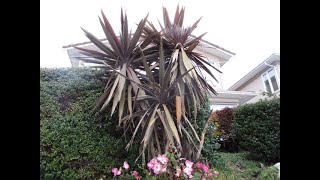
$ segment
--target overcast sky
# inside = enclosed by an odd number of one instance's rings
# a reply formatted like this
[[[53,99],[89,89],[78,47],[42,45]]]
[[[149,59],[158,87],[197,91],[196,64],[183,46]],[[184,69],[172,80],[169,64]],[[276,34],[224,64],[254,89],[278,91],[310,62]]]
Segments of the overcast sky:
[[[62,50],[62,46],[79,42],[88,41],[80,27],[84,28],[95,35],[100,38],[104,38],[104,34],[99,23],[98,17],[102,8],[116,32],[119,32],[120,24],[120,11],[122,6],[126,10],[128,15],[129,25],[134,31],[138,22],[149,12],[149,19],[156,24],[158,18],[162,23],[162,5],[166,7],[171,15],[171,20],[174,15],[177,3],[185,7],[185,26],[190,25],[202,16],[202,19],[194,33],[196,36],[206,32],[208,33],[202,38],[231,51],[237,54],[222,67],[222,71],[224,75],[223,87],[225,90],[273,53],[280,53],[280,0],[154,0],[61,0],[55,0],[53,1],[40,1],[40,67],[70,67],[70,62],[66,51]]]

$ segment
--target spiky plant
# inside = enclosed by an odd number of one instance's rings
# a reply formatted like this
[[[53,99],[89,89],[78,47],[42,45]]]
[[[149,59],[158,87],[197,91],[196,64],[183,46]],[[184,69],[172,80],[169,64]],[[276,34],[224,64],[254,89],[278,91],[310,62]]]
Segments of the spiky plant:
[[[143,154],[148,146],[149,157],[153,157],[159,154],[170,151],[180,154],[187,150],[182,148],[183,143],[180,139],[184,138],[195,146],[199,144],[200,140],[194,128],[186,116],[182,117],[185,123],[182,126],[181,123],[177,123],[177,119],[171,114],[176,111],[177,115],[185,114],[181,109],[174,104],[175,98],[174,92],[178,85],[178,82],[193,69],[191,69],[180,76],[172,82],[171,75],[173,64],[171,60],[166,67],[163,65],[165,61],[163,48],[161,39],[160,38],[159,63],[159,71],[164,73],[163,76],[159,76],[159,80],[155,78],[142,51],[142,59],[144,67],[146,71],[146,77],[147,81],[143,84],[130,80],[135,83],[147,93],[145,95],[137,97],[135,102],[143,101],[147,100],[150,105],[148,109],[143,111],[143,114],[138,123],[131,139],[127,147],[128,149],[132,144],[141,122],[145,122],[146,126],[141,128],[143,135],[142,144],[143,142],[141,154]],[[193,133],[191,136],[185,128],[190,128]],[[193,138],[197,139],[196,144],[193,140]],[[135,113],[140,115],[141,111]],[[130,118],[130,114],[128,116],[124,118]]]
[[[87,62],[99,64],[106,69],[108,81],[103,93],[97,102],[94,110],[98,109],[102,110],[112,101],[111,117],[117,106],[118,110],[119,123],[128,123],[121,121],[122,117],[133,113],[133,101],[132,97],[137,94],[141,95],[145,95],[145,91],[143,89],[139,89],[137,85],[127,80],[126,77],[140,83],[143,79],[143,75],[138,71],[142,70],[141,56],[140,51],[148,46],[151,41],[152,36],[141,41],[140,38],[147,19],[148,15],[140,21],[136,30],[133,34],[129,33],[127,15],[123,13],[121,8],[121,28],[120,35],[116,36],[114,31],[103,11],[101,11],[103,20],[103,22],[99,16],[100,23],[110,46],[108,46],[101,41],[92,34],[84,29],[85,34],[90,40],[94,44],[98,47],[100,51],[76,47],[83,54],[90,58],[79,58],[82,60]],[[144,102],[137,105],[139,109],[147,109],[147,102]]]
[[[175,151],[179,155],[193,159],[196,152],[199,152],[197,148],[200,144],[200,140],[192,125],[193,123],[188,118],[191,113],[190,107],[193,107],[193,113],[197,115],[197,109],[204,98],[207,92],[216,93],[214,89],[205,81],[200,72],[204,70],[214,78],[213,74],[210,71],[204,64],[211,66],[201,55],[193,51],[204,34],[194,39],[189,37],[197,25],[200,19],[192,27],[182,28],[184,13],[184,7],[180,10],[178,5],[174,22],[170,22],[167,10],[163,8],[165,25],[158,32],[151,22],[146,28],[147,17],[141,20],[134,34],[128,33],[128,25],[127,16],[121,11],[121,31],[118,38],[106,17],[102,11],[103,22],[99,17],[100,22],[105,33],[110,46],[106,45],[84,29],[86,36],[101,50],[99,51],[81,48],[76,48],[89,57],[82,60],[102,65],[106,69],[108,81],[106,85],[105,90],[95,106],[95,110],[100,109],[102,110],[112,101],[111,117],[116,108],[119,114],[119,124],[124,126],[125,133],[130,126],[132,135],[127,147],[128,150],[139,132],[142,136],[141,154],[144,160],[146,150],[150,158],[161,152]]]
[[[173,23],[170,21],[169,14],[166,8],[163,6],[163,18],[164,22],[163,25],[159,22],[161,29],[159,32],[152,23],[148,21],[148,25],[144,30],[143,37],[147,38],[156,33],[160,33],[161,32],[163,37],[163,46],[165,53],[170,55],[173,62],[172,75],[171,79],[174,80],[180,75],[190,70],[190,72],[178,83],[179,87],[176,92],[178,105],[181,98],[182,104],[182,109],[185,109],[186,107],[193,106],[193,110],[196,115],[200,104],[205,101],[205,96],[207,93],[212,94],[217,94],[213,87],[206,81],[200,71],[204,71],[217,81],[215,77],[212,73],[210,67],[221,73],[219,70],[212,65],[200,54],[194,51],[201,39],[206,33],[204,33],[197,37],[192,37],[192,33],[197,26],[201,19],[200,17],[192,26],[184,27],[183,24],[185,10],[182,6],[181,10],[178,4],[175,14]],[[161,34],[157,34],[152,42],[159,46]],[[185,98],[185,94],[192,94],[192,98],[190,99]]]

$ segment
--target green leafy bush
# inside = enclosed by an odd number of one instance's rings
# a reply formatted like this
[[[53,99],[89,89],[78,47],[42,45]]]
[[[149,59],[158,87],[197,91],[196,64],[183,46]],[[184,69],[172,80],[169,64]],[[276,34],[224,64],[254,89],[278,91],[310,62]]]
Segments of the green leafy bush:
[[[241,148],[250,151],[250,157],[256,160],[262,160],[266,162],[274,163],[280,161],[280,98],[269,100],[262,100],[256,103],[252,104],[247,104],[239,107],[234,110],[234,129],[237,140]]]
[[[208,126],[207,132],[205,137],[204,146],[202,152],[202,160],[204,161],[208,161],[209,165],[212,166],[220,166],[224,165],[224,163],[221,157],[216,151],[220,148],[220,144],[218,138],[214,135],[215,129],[215,125],[216,124],[212,123]],[[204,127],[210,115],[210,103],[208,99],[208,97],[205,102],[202,104],[200,109],[197,115],[196,123],[194,126],[200,138]]]
[[[40,179],[97,179],[102,175],[112,176],[110,169],[122,161],[126,160],[132,164],[137,153],[136,145],[129,154],[124,150],[126,144],[121,137],[123,130],[114,126],[115,122],[117,122],[117,118],[108,119],[104,116],[98,113],[94,114],[90,113],[96,100],[100,95],[103,90],[103,79],[100,78],[103,71],[92,70],[88,69],[62,69],[40,69]]]
[[[259,175],[259,179],[262,180],[280,180],[279,172],[277,168],[273,166],[271,166],[269,167],[264,169]]]

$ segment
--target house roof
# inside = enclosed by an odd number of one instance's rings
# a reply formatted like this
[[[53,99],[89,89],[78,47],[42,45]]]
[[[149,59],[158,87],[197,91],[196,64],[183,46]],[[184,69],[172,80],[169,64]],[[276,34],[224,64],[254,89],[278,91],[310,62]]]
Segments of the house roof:
[[[205,42],[207,44],[219,49],[228,53],[232,55],[235,55],[235,53],[226,49],[225,49],[221,47],[206,40],[202,39],[199,41]],[[92,44],[92,42],[90,41],[86,41],[84,42],[78,43],[66,45],[61,48],[69,48],[79,46],[90,44]],[[107,38],[102,38],[104,39],[99,39],[102,41],[107,41]],[[196,36],[192,35],[191,36],[191,37],[196,38]]]
[[[267,66],[266,64],[271,64],[275,62],[276,61],[280,61],[280,54],[278,53],[274,53],[271,55],[265,60],[257,66],[247,74],[234,84],[229,88],[228,87],[228,91],[235,91],[244,84],[250,80],[258,74],[262,72]]]
[[[207,44],[219,49],[228,53],[232,55],[237,55],[235,53],[226,49],[221,47],[206,40],[203,39],[199,40]],[[196,38],[196,36],[194,35],[190,35],[191,37]]]
[[[207,52],[223,59],[225,61],[222,61],[220,66],[222,67],[234,54],[235,56],[235,53],[221,47],[206,40],[202,39],[200,40],[201,44],[208,45],[204,47],[211,49],[208,51]],[[68,49],[78,46],[83,46],[88,45],[93,43],[90,41],[86,41],[84,42],[78,43],[66,45],[61,48]],[[105,38],[99,40],[105,42],[108,40]],[[192,38],[196,38],[196,36],[192,35],[191,36]]]
[[[259,95],[259,93],[253,92],[234,91],[233,91],[217,91],[218,95],[217,96],[213,96],[210,98],[208,99],[210,100],[214,103],[212,104],[230,103],[237,103],[233,101],[236,100],[237,100],[239,104],[240,105],[245,103],[251,99]],[[229,102],[227,101],[230,100]]]

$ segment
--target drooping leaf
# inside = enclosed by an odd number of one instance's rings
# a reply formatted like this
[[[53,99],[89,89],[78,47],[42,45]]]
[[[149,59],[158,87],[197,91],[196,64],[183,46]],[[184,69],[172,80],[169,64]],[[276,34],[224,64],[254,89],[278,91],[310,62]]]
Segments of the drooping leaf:
[[[154,124],[157,118],[156,119],[155,115],[157,111],[157,109],[159,105],[158,103],[153,110],[153,111],[149,119],[149,122],[144,136],[143,141],[143,151],[144,151],[149,141],[150,137],[151,137],[153,132]]]
[[[168,122],[170,128],[173,133],[174,136],[179,146],[181,145],[180,138],[180,136],[179,135],[175,124],[167,107],[164,103],[163,106],[162,104],[166,117],[166,118]]]
[[[182,107],[181,102],[181,96],[176,96],[176,113],[177,123],[178,129],[181,135],[181,118],[182,116],[181,107],[182,109],[181,105]]]

